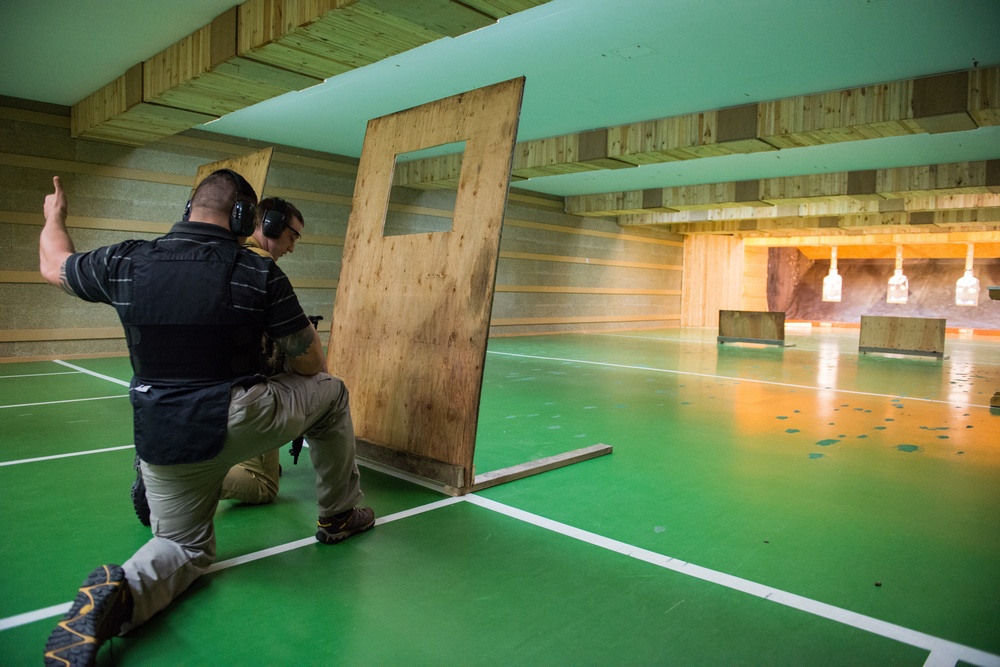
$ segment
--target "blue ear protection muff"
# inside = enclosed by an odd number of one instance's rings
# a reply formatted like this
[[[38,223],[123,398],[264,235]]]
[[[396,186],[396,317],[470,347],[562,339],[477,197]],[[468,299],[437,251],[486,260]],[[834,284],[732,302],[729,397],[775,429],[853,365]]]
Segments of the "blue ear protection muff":
[[[234,171],[227,169],[222,169],[212,173],[223,173],[233,180],[237,187],[237,199],[230,214],[230,230],[238,236],[249,236],[253,234],[256,222],[256,206],[254,202],[257,197],[253,188],[241,175]],[[192,205],[190,199],[186,205],[182,220],[186,221],[189,219]]]
[[[273,239],[279,238],[287,226],[288,215],[287,204],[283,199],[275,197],[267,210],[263,212],[261,225],[262,231],[265,237]]]

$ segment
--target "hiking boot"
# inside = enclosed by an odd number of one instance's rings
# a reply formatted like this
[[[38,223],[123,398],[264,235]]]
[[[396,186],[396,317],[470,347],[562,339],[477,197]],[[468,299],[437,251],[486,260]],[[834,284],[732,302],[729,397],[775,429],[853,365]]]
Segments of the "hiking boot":
[[[116,565],[103,565],[91,572],[80,588],[71,608],[51,633],[47,642],[44,655],[46,667],[88,667],[96,664],[97,655],[101,645],[119,632],[123,624],[131,620],[133,609],[133,599],[122,568]]]
[[[136,472],[136,478],[131,487],[131,497],[136,516],[143,525],[150,526],[151,522],[150,518],[151,514],[150,509],[146,495],[146,489],[142,475],[140,464],[140,457],[136,455],[134,461],[134,468]]]
[[[375,516],[373,510],[367,507],[356,507],[331,517],[320,517],[318,521],[318,530],[316,534],[316,540],[326,544],[335,544],[342,541],[355,534],[369,530],[375,524]]]

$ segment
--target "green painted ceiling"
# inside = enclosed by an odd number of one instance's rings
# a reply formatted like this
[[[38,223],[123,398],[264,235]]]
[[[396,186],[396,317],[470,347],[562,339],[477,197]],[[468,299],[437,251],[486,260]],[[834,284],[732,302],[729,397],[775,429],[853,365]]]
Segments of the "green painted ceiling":
[[[203,128],[213,132],[359,157],[366,120],[519,75],[527,78],[518,139],[535,139],[631,122],[1000,63],[1000,0],[554,0],[472,33],[439,41],[331,79],[316,87],[276,98],[231,114]],[[0,94],[69,106],[236,4],[229,0],[64,0],[60,1],[6,0],[0,4],[0,41],[3,45]],[[566,195],[847,170],[1000,158],[1000,127],[965,132],[885,139],[758,154],[712,158],[613,171],[539,178],[517,183],[519,188]]]

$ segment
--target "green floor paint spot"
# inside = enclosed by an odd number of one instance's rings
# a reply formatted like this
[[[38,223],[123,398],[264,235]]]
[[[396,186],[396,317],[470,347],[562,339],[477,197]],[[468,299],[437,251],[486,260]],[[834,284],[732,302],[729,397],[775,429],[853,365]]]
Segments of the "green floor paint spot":
[[[790,428],[785,430],[786,433],[797,433],[801,431],[798,429]]]
[[[949,436],[945,435],[940,435],[936,437],[939,439],[943,439],[941,440],[949,439]]]
[[[819,453],[811,453],[808,455],[810,459],[816,459],[823,458],[825,454]]]
[[[858,440],[859,439],[864,439],[868,438],[868,436],[864,434],[863,434],[856,436]]]
[[[904,444],[900,444],[895,447],[900,451],[907,452],[914,452],[920,449],[917,445]]]
[[[786,416],[777,416],[776,418],[780,420],[784,420],[789,418]]]
[[[815,442],[817,445],[826,447],[840,442],[840,440],[836,439],[826,439]]]
[[[883,421],[889,422],[893,422],[896,420],[893,418],[887,418]]]
[[[877,426],[876,425],[875,430],[886,430],[886,427],[884,426]]]

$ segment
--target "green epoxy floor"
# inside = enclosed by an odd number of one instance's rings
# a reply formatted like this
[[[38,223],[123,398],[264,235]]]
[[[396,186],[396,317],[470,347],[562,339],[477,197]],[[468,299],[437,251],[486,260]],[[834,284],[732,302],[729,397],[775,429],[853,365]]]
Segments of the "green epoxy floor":
[[[598,443],[613,445],[614,454],[483,491],[482,502],[459,500],[365,468],[361,473],[368,501],[385,521],[369,533],[334,547],[312,544],[210,573],[162,615],[101,653],[103,663],[124,665],[293,664],[408,665],[662,665],[907,665],[1000,664],[1000,411],[989,411],[989,399],[1000,387],[1000,338],[948,336],[945,360],[857,355],[857,330],[789,330],[787,349],[715,344],[715,331],[696,329],[505,338],[490,341],[477,443],[476,470],[484,472]],[[0,531],[0,665],[38,664],[53,617],[23,620],[18,616],[66,603],[94,564],[124,561],[149,535],[133,518],[127,492],[132,479],[131,416],[123,382],[130,376],[126,359],[74,359],[68,363],[107,377],[95,377],[52,362],[0,363],[0,407],[0,428]],[[308,457],[295,466],[286,454],[279,502],[260,508],[221,503],[217,521],[220,562],[311,537],[315,511]],[[121,448],[64,458],[31,459],[106,448]]]

